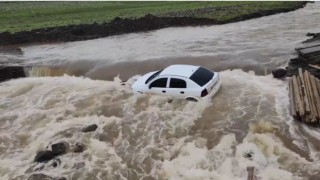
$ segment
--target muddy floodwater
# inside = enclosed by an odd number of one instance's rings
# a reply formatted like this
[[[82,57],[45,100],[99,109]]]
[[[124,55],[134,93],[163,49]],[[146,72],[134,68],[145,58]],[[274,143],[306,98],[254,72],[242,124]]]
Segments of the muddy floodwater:
[[[273,79],[269,72],[274,68],[285,66],[289,59],[295,56],[293,48],[301,46],[307,32],[320,32],[320,3],[316,2],[296,11],[240,22],[223,25],[196,27],[170,28],[142,33],[135,33],[94,40],[56,44],[24,46],[22,55],[0,54],[2,63],[12,63],[30,66],[24,70],[31,77],[0,83],[0,179],[25,179],[33,173],[40,173],[72,179],[131,179],[169,179],[176,180],[183,179],[242,180],[247,178],[247,166],[255,166],[258,170],[257,177],[262,180],[317,180],[320,176],[320,130],[295,121],[290,117],[287,80]],[[139,75],[177,63],[200,65],[221,73],[222,87],[212,100],[205,100],[197,103],[174,99],[168,102],[168,97],[153,95],[132,95],[130,85]],[[32,163],[37,151],[44,150],[50,143],[66,140],[71,145],[80,142],[86,145],[86,150],[81,153],[68,153],[59,157],[61,163],[56,167],[51,166],[49,161],[46,165]],[[90,133],[80,133],[81,128],[94,123],[98,125],[98,129]],[[122,81],[127,81],[123,86]]]

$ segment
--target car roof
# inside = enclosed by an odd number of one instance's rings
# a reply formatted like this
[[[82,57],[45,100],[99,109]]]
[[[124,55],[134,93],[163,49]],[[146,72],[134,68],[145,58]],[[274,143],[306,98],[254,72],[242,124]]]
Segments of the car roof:
[[[167,75],[176,76],[180,76],[188,78],[199,68],[199,66],[187,65],[183,65],[177,64],[179,65],[171,65],[164,69],[159,75],[160,76]]]

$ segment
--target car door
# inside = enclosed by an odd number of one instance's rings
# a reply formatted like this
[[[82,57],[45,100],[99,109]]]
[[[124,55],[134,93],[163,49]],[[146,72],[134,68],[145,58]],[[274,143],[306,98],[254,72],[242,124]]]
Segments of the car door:
[[[162,77],[164,78],[159,78],[155,80],[149,84],[149,90],[151,93],[160,94],[167,94],[166,88],[167,84],[168,78]]]
[[[186,96],[187,84],[185,80],[181,78],[171,77],[169,81],[169,87],[167,89],[167,94],[171,96],[173,96],[179,98],[185,98]]]

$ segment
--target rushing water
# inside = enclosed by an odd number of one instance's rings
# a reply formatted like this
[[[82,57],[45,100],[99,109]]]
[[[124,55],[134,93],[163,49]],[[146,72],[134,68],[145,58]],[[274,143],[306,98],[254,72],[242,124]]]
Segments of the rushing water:
[[[246,179],[248,166],[254,166],[258,169],[257,176],[261,180],[292,179],[316,179],[320,176],[319,145],[320,131],[295,121],[290,117],[287,84],[286,80],[274,80],[269,73],[272,68],[285,65],[289,58],[294,57],[294,47],[301,46],[307,32],[319,32],[320,3],[313,3],[300,10],[227,25],[198,27],[170,28],[149,32],[116,36],[95,40],[48,45],[42,45],[23,47],[24,54],[17,57],[10,55],[0,55],[5,62],[10,58],[21,64],[41,66],[42,67],[26,69],[32,77],[0,83],[0,179],[24,179],[35,171],[53,176],[64,176],[70,179],[205,179],[225,180]],[[162,68],[174,63],[198,64],[221,72],[222,86],[212,101],[190,102],[179,100],[168,101],[167,97],[152,95],[133,95],[129,87],[135,75]],[[44,166],[32,162],[36,152],[45,149],[49,144],[63,140],[69,142],[71,146],[78,142],[84,143],[88,148],[82,153],[70,153],[60,156],[61,164],[54,168],[48,163]],[[96,122],[98,129],[92,133],[81,133],[80,128]],[[117,75],[128,82],[123,86]],[[84,162],[84,167],[78,168],[74,165]],[[77,77],[68,75],[84,76],[92,78]]]

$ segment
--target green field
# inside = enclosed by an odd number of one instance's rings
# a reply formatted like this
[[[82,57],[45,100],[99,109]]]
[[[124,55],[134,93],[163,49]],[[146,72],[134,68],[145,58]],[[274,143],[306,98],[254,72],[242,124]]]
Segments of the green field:
[[[26,30],[31,30],[40,28],[62,26],[73,24],[86,24],[108,22],[117,17],[135,18],[143,16],[148,13],[159,16],[177,16],[200,17],[212,18],[221,21],[231,19],[241,15],[257,12],[261,10],[266,10],[296,6],[299,2],[125,2],[120,2],[0,2],[0,32],[16,32]]]

